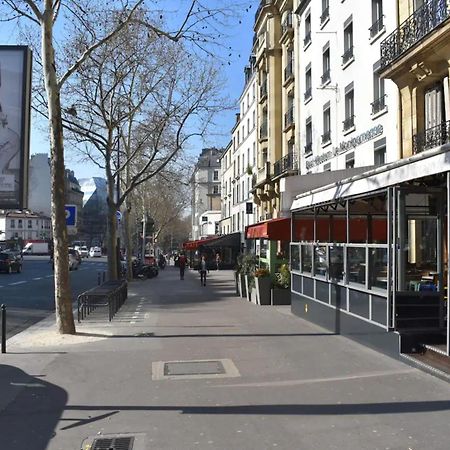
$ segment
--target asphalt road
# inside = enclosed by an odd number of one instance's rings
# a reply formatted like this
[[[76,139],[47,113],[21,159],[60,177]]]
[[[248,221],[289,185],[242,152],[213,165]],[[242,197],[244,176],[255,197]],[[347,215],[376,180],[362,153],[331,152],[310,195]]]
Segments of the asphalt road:
[[[8,338],[25,329],[40,320],[48,316],[54,309],[54,275],[48,256],[25,256],[21,274],[12,274],[0,273],[0,303],[5,304],[7,309],[7,321],[6,332]],[[71,286],[74,302],[80,293],[98,284],[98,273],[106,271],[106,257],[84,259],[78,270],[70,271]]]

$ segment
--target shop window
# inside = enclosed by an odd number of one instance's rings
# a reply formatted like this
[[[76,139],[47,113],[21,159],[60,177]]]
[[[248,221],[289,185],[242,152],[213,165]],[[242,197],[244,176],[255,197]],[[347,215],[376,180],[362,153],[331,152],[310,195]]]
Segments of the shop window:
[[[369,265],[370,287],[373,287],[385,290],[387,289],[388,266],[387,263],[387,248],[369,248]]]
[[[314,246],[314,275],[326,277],[327,275],[327,246]]]
[[[260,242],[260,257],[265,259],[267,258],[268,248],[268,240],[264,239],[263,238]]]
[[[365,285],[366,281],[366,247],[348,247],[347,250],[348,277],[349,283],[355,283]]]
[[[346,169],[353,168],[355,167],[355,161],[354,152],[353,152],[345,156],[346,163],[345,165]]]
[[[338,246],[329,246],[329,274],[331,281],[338,282],[343,282],[344,266],[344,247]]]
[[[311,273],[312,271],[312,246],[310,245],[302,245],[301,248],[301,270],[302,272]]]
[[[290,254],[291,270],[300,270],[300,257],[299,246],[297,245],[292,245],[290,250]]]

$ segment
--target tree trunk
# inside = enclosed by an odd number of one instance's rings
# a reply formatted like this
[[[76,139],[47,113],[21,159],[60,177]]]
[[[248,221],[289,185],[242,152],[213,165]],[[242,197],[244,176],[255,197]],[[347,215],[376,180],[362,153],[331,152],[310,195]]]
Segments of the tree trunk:
[[[125,218],[124,222],[125,226],[125,234],[124,232],[125,240],[126,257],[127,271],[127,280],[130,281],[132,280],[132,257],[133,251],[132,238],[131,207],[131,203],[127,200],[126,204],[127,206],[125,214]]]
[[[108,264],[108,268],[109,280],[116,280],[118,271],[117,260],[117,250],[116,246],[117,242],[117,222],[116,213],[117,207],[115,202],[113,201],[114,195],[115,184],[113,179],[108,179],[108,230],[107,246]]]
[[[46,10],[42,22],[42,53],[46,91],[48,99],[48,106],[51,150],[51,182],[52,202],[51,206],[52,216],[52,224],[54,251],[54,270],[55,292],[56,320],[58,331],[62,334],[75,334],[75,327],[72,306],[72,298],[70,286],[68,258],[68,242],[65,212],[65,175],[63,133],[61,114],[60,91],[56,76],[52,33],[53,29],[52,15]]]

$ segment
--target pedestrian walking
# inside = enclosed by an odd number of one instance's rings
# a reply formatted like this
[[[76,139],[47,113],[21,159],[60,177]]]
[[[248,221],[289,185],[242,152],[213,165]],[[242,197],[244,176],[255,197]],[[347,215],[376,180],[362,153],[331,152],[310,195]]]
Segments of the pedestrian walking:
[[[180,273],[180,280],[184,280],[184,276],[186,264],[186,258],[184,254],[183,253],[179,255],[178,262]]]
[[[199,271],[200,273],[201,285],[206,286],[206,279],[207,269],[205,256],[202,256],[200,263]]]
[[[219,253],[217,253],[216,256],[216,270],[219,270],[221,261],[221,258]]]

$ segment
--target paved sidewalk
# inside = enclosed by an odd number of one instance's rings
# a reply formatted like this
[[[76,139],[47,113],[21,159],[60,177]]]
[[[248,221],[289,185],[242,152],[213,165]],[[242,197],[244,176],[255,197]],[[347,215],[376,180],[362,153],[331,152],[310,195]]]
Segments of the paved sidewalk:
[[[111,323],[97,313],[77,327],[78,335],[60,338],[53,332],[53,319],[44,320],[8,341],[8,354],[0,356],[0,450],[80,449],[85,439],[123,433],[136,437],[133,450],[149,449],[179,450],[202,449],[239,450],[243,449],[356,450],[449,450],[450,384],[339,336],[334,335],[291,314],[289,307],[260,307],[235,296],[232,271],[211,271],[205,287],[201,287],[198,272],[188,272],[182,282],[175,268],[167,267],[157,278],[130,283],[128,300]],[[169,364],[170,376],[165,376],[163,362],[186,361],[209,361],[198,365]],[[213,371],[219,366],[211,361],[221,361],[227,373],[216,375],[187,373]]]

